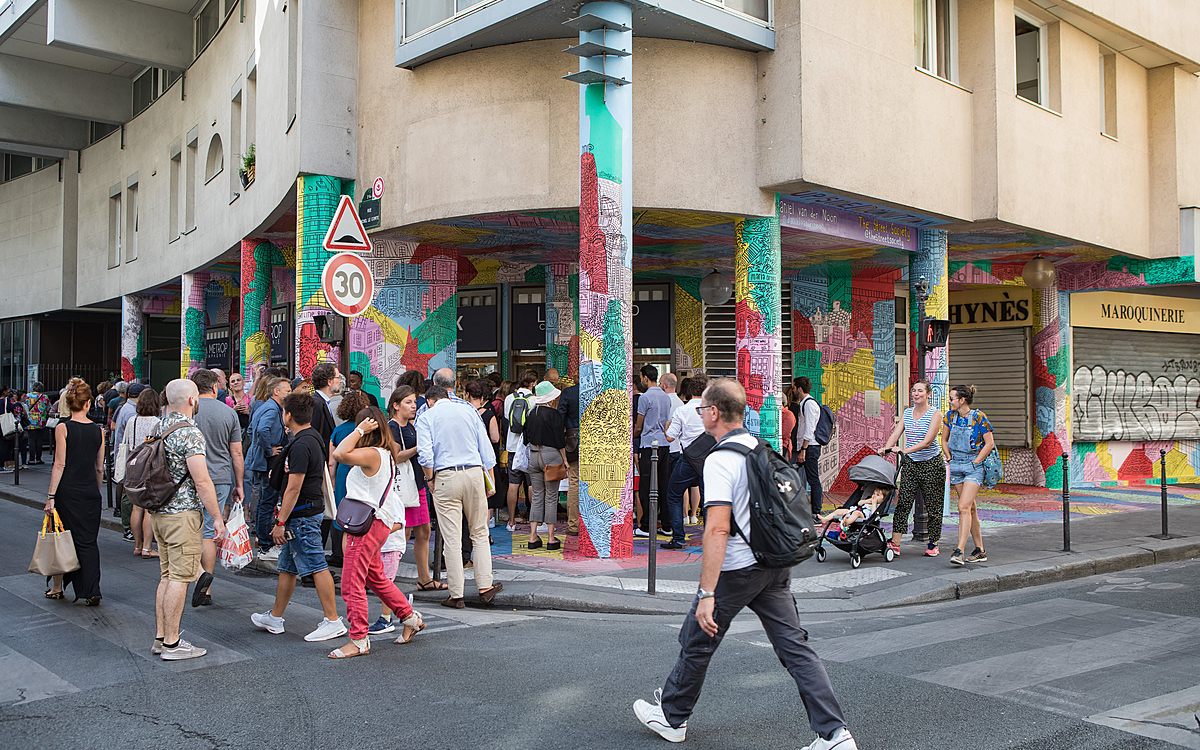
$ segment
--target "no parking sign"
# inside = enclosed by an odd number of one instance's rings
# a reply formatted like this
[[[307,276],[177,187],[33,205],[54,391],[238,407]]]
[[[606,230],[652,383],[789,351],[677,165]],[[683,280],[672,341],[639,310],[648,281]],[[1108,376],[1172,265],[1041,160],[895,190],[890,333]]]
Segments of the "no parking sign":
[[[361,314],[369,307],[373,299],[374,289],[373,279],[366,261],[355,253],[343,252],[331,257],[325,265],[322,274],[322,291],[331,309],[338,314],[348,317],[353,317]]]

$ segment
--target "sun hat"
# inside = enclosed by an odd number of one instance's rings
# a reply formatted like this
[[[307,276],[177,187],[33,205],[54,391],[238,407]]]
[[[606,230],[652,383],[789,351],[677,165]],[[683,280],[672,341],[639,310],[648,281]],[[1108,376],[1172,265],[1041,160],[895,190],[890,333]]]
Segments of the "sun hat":
[[[536,386],[534,392],[534,401],[536,405],[542,405],[552,402],[560,396],[561,391],[548,381],[541,381]]]

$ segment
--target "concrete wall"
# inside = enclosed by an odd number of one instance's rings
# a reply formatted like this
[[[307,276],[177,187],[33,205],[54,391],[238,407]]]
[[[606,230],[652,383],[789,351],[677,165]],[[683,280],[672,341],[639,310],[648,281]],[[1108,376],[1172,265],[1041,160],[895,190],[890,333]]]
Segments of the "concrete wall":
[[[0,256],[3,260],[4,273],[0,285],[0,319],[57,310],[63,306],[63,212],[65,185],[59,181],[59,168],[52,166],[0,185],[0,240]],[[74,172],[74,166],[69,162],[64,164],[64,171]]]

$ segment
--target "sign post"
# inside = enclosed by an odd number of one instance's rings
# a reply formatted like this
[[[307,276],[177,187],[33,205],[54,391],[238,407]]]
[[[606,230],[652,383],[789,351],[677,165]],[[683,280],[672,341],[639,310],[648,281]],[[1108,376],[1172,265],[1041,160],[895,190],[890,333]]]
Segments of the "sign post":
[[[366,311],[373,299],[374,291],[374,283],[367,262],[355,253],[344,252],[331,257],[326,263],[322,272],[322,291],[330,308],[337,314],[347,317],[355,317]]]
[[[332,221],[322,243],[323,248],[329,252],[370,252],[372,247],[366,231],[350,196],[342,195]]]

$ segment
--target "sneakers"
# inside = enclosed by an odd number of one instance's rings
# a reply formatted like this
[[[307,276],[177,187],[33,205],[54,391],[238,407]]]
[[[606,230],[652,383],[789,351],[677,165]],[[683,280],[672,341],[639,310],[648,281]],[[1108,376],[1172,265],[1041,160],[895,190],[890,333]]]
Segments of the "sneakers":
[[[955,548],[950,558],[950,563],[954,565],[961,566],[965,565],[964,554],[962,550]]]
[[[496,525],[496,521],[494,517],[489,517],[488,522],[488,528],[490,529],[494,529]]]
[[[264,552],[260,552],[259,557],[260,560],[269,561],[277,561],[279,556],[280,547],[274,546]]]
[[[547,524],[542,523],[537,526],[536,533],[549,533],[549,528]]]
[[[134,541],[134,537],[131,531],[125,531],[123,537],[125,541]]]
[[[827,740],[819,737],[813,742],[801,750],[857,750],[857,745],[854,739],[845,727],[841,727]]]
[[[686,547],[682,544],[676,543],[673,539],[672,541],[663,543],[660,544],[660,549],[667,550],[681,550]]]
[[[672,726],[667,722],[661,707],[661,700],[662,688],[654,690],[654,704],[639,699],[634,702],[633,707],[635,714],[641,723],[667,741],[675,743],[683,742],[686,737],[686,722],[678,728]]]
[[[258,628],[263,629],[272,634],[280,634],[284,632],[284,618],[280,617],[276,617],[269,611],[262,613],[253,613],[251,616],[252,623]]]
[[[898,544],[892,541],[888,541],[886,547],[892,551],[894,555],[898,556],[902,553]]]
[[[189,642],[181,638],[175,646],[171,647],[164,644],[161,650],[160,658],[164,660],[182,660],[200,657],[206,654],[207,650],[203,648],[195,646]]]
[[[985,552],[982,548],[976,547],[974,550],[966,559],[968,563],[986,562],[988,559]]]
[[[310,642],[324,641],[345,635],[348,631],[341,618],[339,617],[335,620],[331,621],[324,618],[314,631],[305,636],[304,640]]]
[[[633,532],[635,537],[646,538],[650,536],[648,531],[644,531],[639,528],[635,528]]]
[[[159,655],[162,653],[163,639],[156,637],[153,642],[151,653],[155,655]]]
[[[510,522],[506,525],[506,529],[509,533],[513,533],[516,531],[516,527],[514,523]]]
[[[939,549],[936,543],[928,543],[927,548],[923,554],[928,557],[935,557],[939,555]]]
[[[390,633],[395,630],[395,626],[394,622],[381,616],[376,622],[369,626],[368,630],[369,634],[379,634]]]

